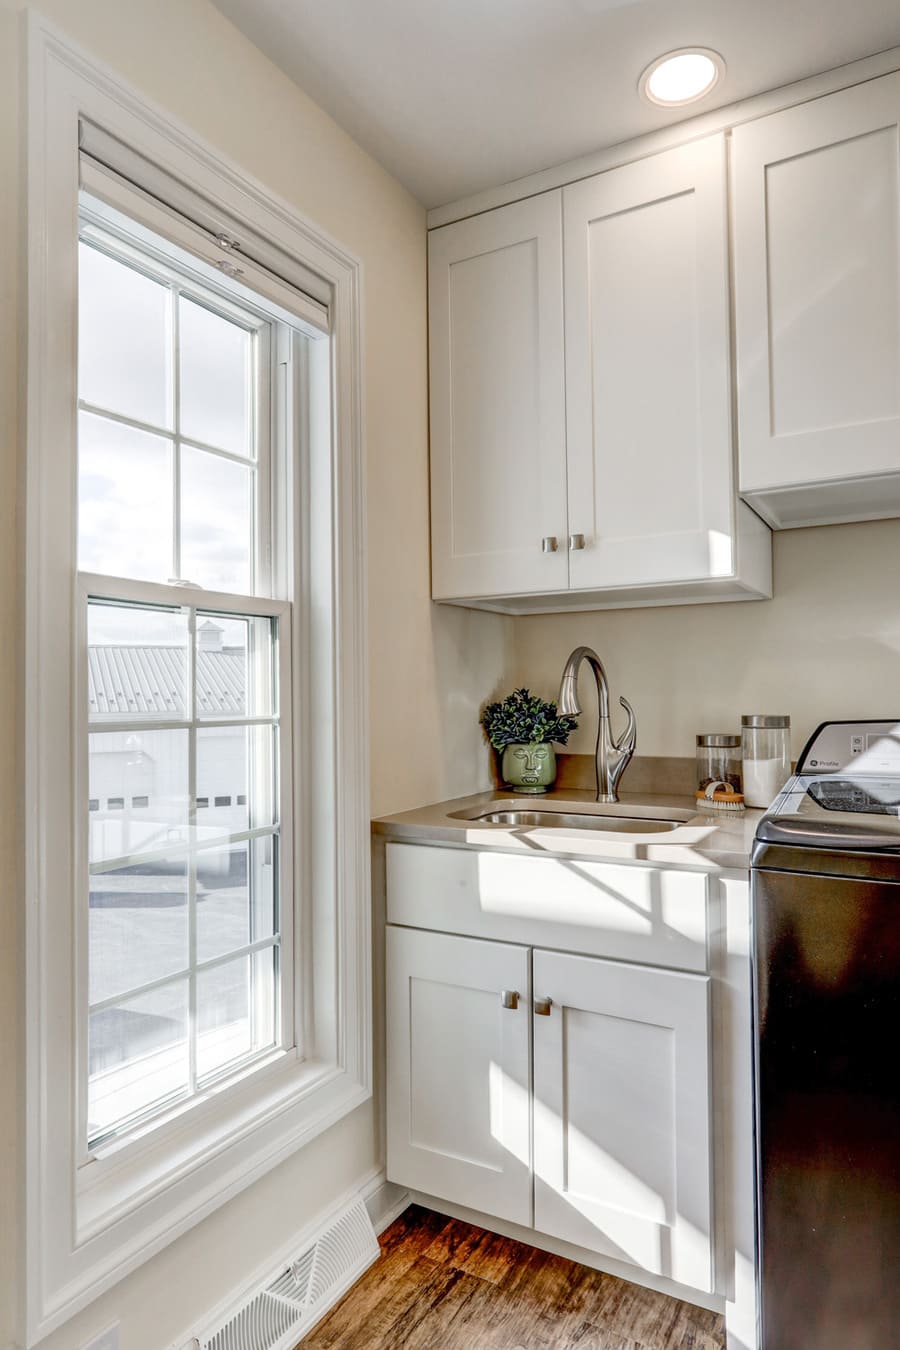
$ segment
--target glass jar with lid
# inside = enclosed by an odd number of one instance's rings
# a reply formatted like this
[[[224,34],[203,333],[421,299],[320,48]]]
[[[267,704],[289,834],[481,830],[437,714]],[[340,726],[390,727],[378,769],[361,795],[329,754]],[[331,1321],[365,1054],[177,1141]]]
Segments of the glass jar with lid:
[[[720,781],[729,785],[733,791],[740,793],[742,789],[741,768],[741,738],[737,733],[699,733],[696,738],[697,778],[698,790],[705,790],[711,782]]]
[[[756,714],[742,716],[742,747],[745,802],[747,806],[768,808],[791,775],[790,739],[790,718],[786,715],[768,715]]]

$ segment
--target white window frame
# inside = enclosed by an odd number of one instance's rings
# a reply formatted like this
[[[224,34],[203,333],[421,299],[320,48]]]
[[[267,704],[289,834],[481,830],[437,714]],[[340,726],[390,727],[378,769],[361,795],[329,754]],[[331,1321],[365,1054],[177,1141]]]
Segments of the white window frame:
[[[27,422],[23,477],[25,496],[24,780],[26,947],[26,1273],[24,1343],[32,1346],[128,1272],[372,1095],[371,943],[366,688],[364,495],[359,260],[77,49],[40,16],[28,16],[27,161]],[[296,561],[291,650],[295,855],[294,938],[300,1053],[284,1054],[139,1138],[129,1137],[88,1162],[79,1157],[77,1093],[79,958],[76,948],[76,836],[78,652],[75,495],[76,489],[78,146],[82,118],[198,193],[315,277],[328,297],[329,333],[308,345],[301,397],[284,390],[284,411],[303,441],[291,489],[277,504],[275,530],[284,537],[291,519],[308,523]],[[210,270],[222,262],[211,234],[202,240]],[[209,606],[209,594],[184,589],[183,602]],[[322,313],[321,293],[309,311]],[[101,594],[115,593],[105,577]],[[259,600],[264,613],[277,602]]]

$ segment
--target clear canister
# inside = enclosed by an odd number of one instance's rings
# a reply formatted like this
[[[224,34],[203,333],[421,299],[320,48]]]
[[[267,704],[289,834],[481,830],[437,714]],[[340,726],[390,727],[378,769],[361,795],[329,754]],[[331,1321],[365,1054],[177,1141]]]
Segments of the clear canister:
[[[736,792],[742,792],[741,767],[741,736],[731,733],[703,733],[696,736],[697,779],[698,789],[705,790],[711,782],[718,781],[725,782]]]
[[[767,715],[757,714],[742,716],[742,747],[744,794],[747,806],[768,808],[791,775],[790,735],[790,718],[786,715]]]

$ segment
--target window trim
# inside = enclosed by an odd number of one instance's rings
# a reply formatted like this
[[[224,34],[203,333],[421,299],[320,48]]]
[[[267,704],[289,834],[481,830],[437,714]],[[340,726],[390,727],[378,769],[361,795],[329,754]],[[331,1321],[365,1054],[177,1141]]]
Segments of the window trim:
[[[26,933],[26,1284],[23,1341],[31,1347],[118,1280],[371,1095],[372,1043],[366,675],[364,462],[362,441],[361,280],[359,260],[72,44],[32,10],[27,17],[27,401],[23,472],[25,502],[23,814]],[[298,865],[304,871],[295,918],[318,978],[298,999],[310,1037],[305,1061],[286,1053],[231,1091],[230,1129],[223,1133],[216,1094],[192,1111],[190,1123],[168,1133],[164,1157],[152,1136],[87,1168],[75,1185],[74,1034],[56,1030],[70,1025],[74,984],[73,905],[54,903],[61,878],[72,877],[73,697],[68,677],[75,641],[74,520],[64,519],[75,485],[76,333],[74,273],[77,246],[79,125],[83,118],[203,196],[321,280],[329,295],[330,336],[312,343],[303,396],[309,411],[308,447],[272,523],[283,538],[286,519],[311,499],[331,506],[310,513],[294,605],[292,671],[295,794],[303,808],[294,831]],[[301,426],[299,409],[283,389],[282,416]],[[316,765],[315,792],[304,766]]]

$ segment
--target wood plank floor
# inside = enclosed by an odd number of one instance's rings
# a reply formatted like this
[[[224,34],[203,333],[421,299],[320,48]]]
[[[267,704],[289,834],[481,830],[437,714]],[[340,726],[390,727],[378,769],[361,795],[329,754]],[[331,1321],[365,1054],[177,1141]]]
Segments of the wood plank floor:
[[[412,1206],[381,1236],[382,1256],[301,1344],[307,1350],[493,1350],[690,1350],[721,1350],[725,1343],[721,1316],[416,1206]]]

